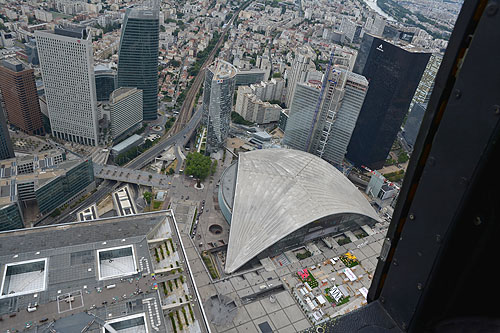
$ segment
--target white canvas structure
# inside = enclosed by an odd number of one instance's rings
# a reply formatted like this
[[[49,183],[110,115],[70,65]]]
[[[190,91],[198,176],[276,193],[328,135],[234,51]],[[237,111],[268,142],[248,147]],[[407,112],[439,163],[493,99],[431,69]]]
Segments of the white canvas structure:
[[[228,249],[225,269],[227,273],[232,273],[264,250],[298,229],[321,218],[338,214],[358,214],[380,221],[379,217],[362,194],[343,174],[327,162],[316,156],[305,152],[288,149],[263,149],[240,154],[239,159]]]

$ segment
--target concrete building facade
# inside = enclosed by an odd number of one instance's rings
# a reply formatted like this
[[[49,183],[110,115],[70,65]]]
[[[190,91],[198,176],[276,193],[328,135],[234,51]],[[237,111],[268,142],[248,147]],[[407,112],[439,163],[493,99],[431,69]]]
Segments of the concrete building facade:
[[[115,139],[119,137],[142,122],[143,118],[143,95],[142,90],[135,88],[118,88],[110,94],[110,122],[112,139]]]
[[[285,102],[286,107],[290,107],[295,92],[295,88],[298,83],[306,82],[307,73],[312,63],[312,56],[310,51],[306,48],[299,48],[297,52],[291,67],[290,74],[287,78],[287,92]]]
[[[349,142],[368,88],[368,81],[362,76],[343,70],[334,68],[323,78],[324,82],[316,81],[311,81],[297,85],[285,131],[284,144],[292,148],[312,153],[337,166],[342,164],[346,151]]]
[[[98,131],[98,113],[94,73],[92,37],[85,27],[56,27],[53,32],[45,31],[35,31],[40,61],[42,76],[44,84],[52,135],[56,138],[86,145],[97,146],[99,142]]]

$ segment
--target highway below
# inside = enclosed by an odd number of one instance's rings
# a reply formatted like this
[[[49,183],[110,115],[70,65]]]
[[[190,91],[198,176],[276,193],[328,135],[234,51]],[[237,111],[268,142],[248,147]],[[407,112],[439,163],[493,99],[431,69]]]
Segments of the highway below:
[[[197,111],[183,129],[179,132],[171,136],[164,137],[155,145],[148,150],[129,162],[124,167],[131,169],[138,170],[142,168],[148,164],[165,149],[173,145],[184,146],[187,142],[200,122],[202,113],[202,109],[200,106]],[[76,213],[82,209],[100,201],[122,184],[115,181],[104,180],[95,192],[93,193],[70,211],[61,215],[55,219],[48,217],[36,224],[37,226],[61,223],[68,223],[77,221]]]

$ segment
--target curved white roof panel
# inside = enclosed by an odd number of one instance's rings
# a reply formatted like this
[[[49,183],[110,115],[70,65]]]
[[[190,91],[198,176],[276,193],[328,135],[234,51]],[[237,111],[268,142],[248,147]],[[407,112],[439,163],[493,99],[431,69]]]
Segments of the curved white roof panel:
[[[284,237],[311,222],[330,215],[349,213],[363,215],[379,221],[379,217],[360,191],[338,170],[317,156],[301,151],[286,149],[266,149],[248,152],[239,155],[237,178],[225,270],[229,273],[233,272],[264,250]]]

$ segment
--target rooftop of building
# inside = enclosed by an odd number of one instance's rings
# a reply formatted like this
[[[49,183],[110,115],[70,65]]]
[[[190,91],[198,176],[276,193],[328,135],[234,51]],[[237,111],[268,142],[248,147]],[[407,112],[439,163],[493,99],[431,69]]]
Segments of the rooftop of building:
[[[237,72],[237,69],[231,64],[221,59],[217,58],[209,67],[208,69],[213,73],[214,73],[213,80],[222,80],[231,78],[235,76]]]
[[[94,204],[79,211],[77,214],[78,221],[88,221],[95,220],[99,218],[98,211],[96,203],[94,203]]]
[[[73,25],[59,25],[54,28],[54,34],[69,37],[83,39],[87,39],[88,33],[87,29],[85,26]]]
[[[26,68],[25,67],[22,62],[15,58],[9,58],[2,60],[1,65],[6,68],[12,71],[16,72],[20,72],[24,70]]]
[[[140,90],[134,87],[120,87],[112,92],[109,97],[110,103],[116,103],[125,98],[139,91]]]
[[[149,279],[153,262],[147,241],[158,238],[158,232],[173,220],[170,210],[124,217],[105,218],[89,222],[81,222],[4,232],[0,232],[1,253],[0,258],[0,274],[2,278],[0,298],[0,317],[4,325],[10,328],[22,330],[28,322],[43,331],[51,325],[59,332],[80,332],[88,325],[87,332],[102,332],[105,322],[112,323],[126,320],[144,315],[144,319],[139,323],[151,332],[158,329],[163,332],[167,330],[164,317],[159,315],[161,311],[161,301],[158,291],[151,288]],[[160,308],[160,312],[148,311],[152,307]]]
[[[140,6],[134,6],[127,9],[129,19],[154,20],[158,20],[159,18],[159,11],[146,6],[138,5]]]
[[[116,210],[120,216],[124,216],[137,214],[137,210],[133,199],[131,193],[131,191],[128,185],[125,186],[113,192],[112,196],[113,202],[116,208]]]
[[[382,40],[397,47],[412,53],[430,53],[430,51],[429,50],[419,46],[416,46],[412,44],[399,39],[398,40],[394,40],[379,36],[376,36],[368,33],[368,35],[369,35],[380,40]]]
[[[112,151],[113,150],[118,152],[128,147],[129,145],[137,143],[139,141],[143,140],[142,136],[135,134],[124,140],[122,141],[116,145],[112,147]]]
[[[340,171],[317,156],[305,152],[288,149],[263,149],[240,154],[238,164],[230,233],[225,269],[227,273],[232,273],[263,251],[291,233],[310,223],[325,217],[341,214],[353,214],[367,217],[379,222],[379,217],[362,194]]]

